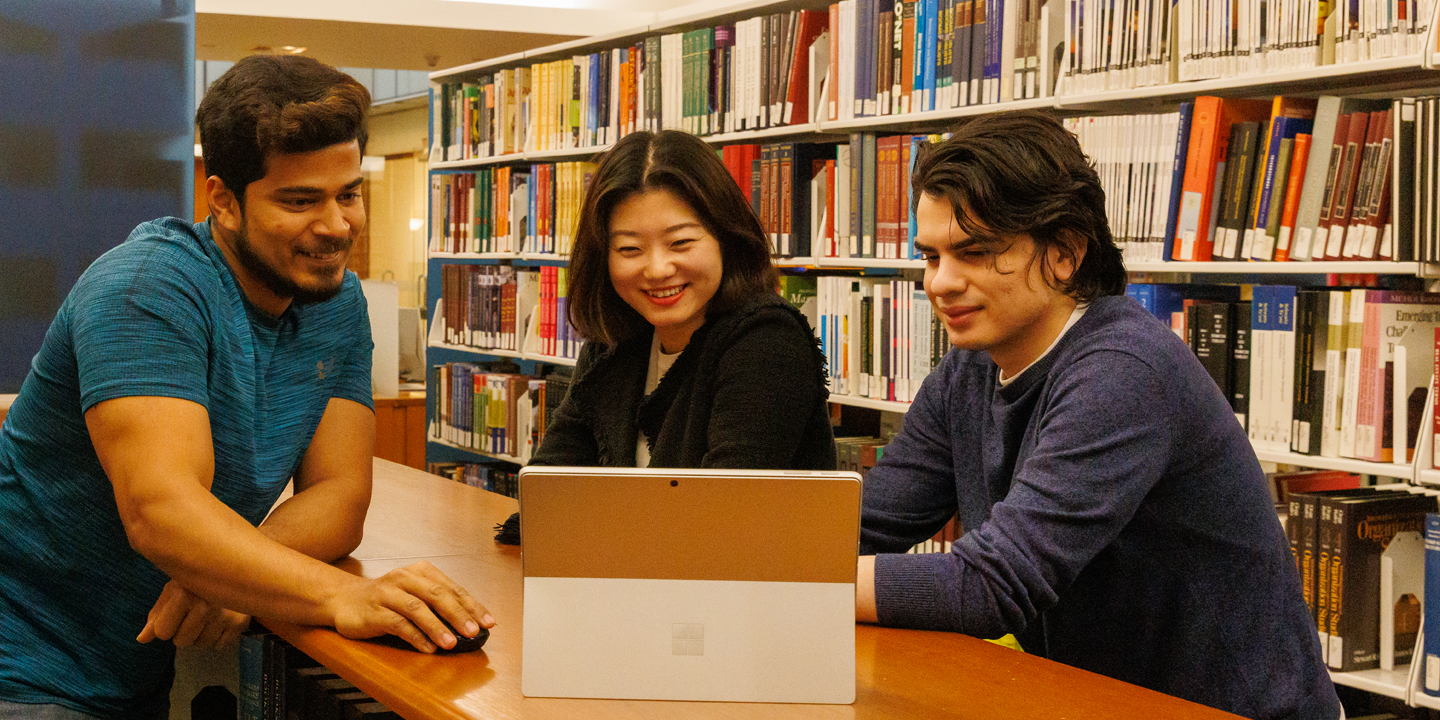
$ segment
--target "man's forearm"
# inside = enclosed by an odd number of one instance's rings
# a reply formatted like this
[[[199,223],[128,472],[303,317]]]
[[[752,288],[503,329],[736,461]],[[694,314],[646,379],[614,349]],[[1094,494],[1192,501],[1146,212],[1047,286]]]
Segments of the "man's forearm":
[[[856,585],[856,618],[857,622],[878,623],[878,615],[875,594],[875,556],[868,555],[858,557]]]
[[[352,553],[362,540],[364,521],[368,507],[369,493],[359,495],[354,488],[332,482],[321,483],[297,493],[277,506],[259,527],[264,534],[282,545],[324,562],[331,562]]]
[[[266,536],[197,485],[194,491],[189,489],[143,505],[125,525],[133,547],[183,587],[215,604],[250,615],[279,618],[307,624],[324,625],[333,623],[332,599],[362,579],[321,562]]]

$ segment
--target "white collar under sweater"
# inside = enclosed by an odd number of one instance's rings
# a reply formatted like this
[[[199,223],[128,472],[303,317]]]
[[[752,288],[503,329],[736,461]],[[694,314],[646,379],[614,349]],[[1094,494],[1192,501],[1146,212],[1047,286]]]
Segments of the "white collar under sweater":
[[[1006,378],[1002,369],[999,376],[999,384],[1002,388],[1013,382],[1037,362],[1049,354],[1068,331],[1085,313],[1089,306],[1087,302],[1075,307],[1061,331],[1043,353],[1014,375]]]

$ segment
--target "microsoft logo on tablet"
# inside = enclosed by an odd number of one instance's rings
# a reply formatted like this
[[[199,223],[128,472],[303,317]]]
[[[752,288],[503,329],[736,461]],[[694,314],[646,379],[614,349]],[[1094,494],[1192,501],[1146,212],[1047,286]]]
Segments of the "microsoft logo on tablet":
[[[704,656],[704,625],[700,623],[674,623],[672,627],[672,655]]]

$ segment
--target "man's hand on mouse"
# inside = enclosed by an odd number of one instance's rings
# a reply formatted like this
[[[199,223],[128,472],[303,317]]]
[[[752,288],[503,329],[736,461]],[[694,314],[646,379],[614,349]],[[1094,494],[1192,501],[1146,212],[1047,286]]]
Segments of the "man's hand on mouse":
[[[423,652],[434,652],[437,647],[451,649],[457,641],[437,616],[443,617],[460,633],[472,638],[482,627],[491,628],[496,622],[485,608],[464,589],[429,563],[424,561],[390,572],[377,579],[356,578],[354,583],[343,588],[329,601],[335,628],[343,636],[354,639],[364,639],[386,634],[396,635]]]
[[[147,643],[154,639],[171,640],[176,647],[195,645],[203,647],[219,647],[233,642],[248,625],[251,617],[215,605],[187,590],[171,579],[165,586],[159,598],[148,614],[146,624],[137,637],[138,642]]]

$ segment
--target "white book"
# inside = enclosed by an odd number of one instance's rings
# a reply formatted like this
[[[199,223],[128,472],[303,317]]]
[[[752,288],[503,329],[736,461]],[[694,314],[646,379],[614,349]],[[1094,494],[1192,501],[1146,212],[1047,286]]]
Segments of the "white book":
[[[1015,56],[1017,41],[1019,8],[1017,2],[1007,2],[1003,12],[1000,55],[1000,75],[999,73],[996,101],[1007,102],[1014,100],[1017,88],[1014,79],[1016,66]]]
[[[619,124],[621,120],[619,116],[620,99],[620,74],[619,69],[621,65],[620,48],[611,48],[608,67],[610,81],[608,118],[597,118],[603,127],[603,137],[599,139],[599,145],[608,145],[617,141],[620,133]],[[589,105],[582,96],[581,107]]]
[[[851,253],[852,236],[855,230],[850,226],[850,169],[852,154],[850,144],[842,143],[837,146],[837,153],[835,177],[835,231],[838,248],[837,257],[849,257]]]
[[[816,123],[821,117],[821,109],[824,104],[829,66],[829,31],[821,32],[808,49],[808,100],[807,115],[809,124]]]
[[[753,66],[757,74],[752,99],[752,111],[756,128],[764,128],[768,126],[768,104],[765,97],[765,82],[764,78],[767,71],[767,59],[765,48],[768,41],[763,18],[756,18],[754,37],[756,59]]]

